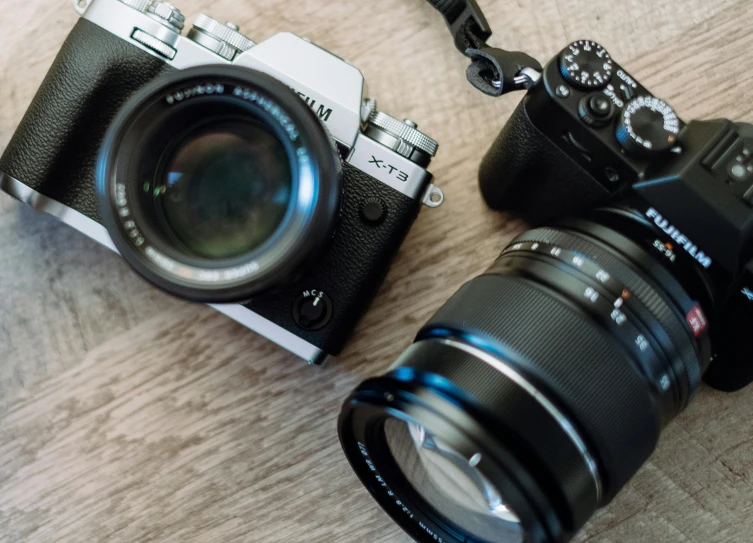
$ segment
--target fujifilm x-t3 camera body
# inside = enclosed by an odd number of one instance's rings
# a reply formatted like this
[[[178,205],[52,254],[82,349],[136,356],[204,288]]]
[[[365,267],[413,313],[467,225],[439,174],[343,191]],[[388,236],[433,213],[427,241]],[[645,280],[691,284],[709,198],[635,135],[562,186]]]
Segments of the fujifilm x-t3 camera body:
[[[68,38],[0,161],[0,189],[38,209],[53,215],[102,244],[120,252],[137,272],[167,293],[208,304],[312,363],[320,363],[329,355],[337,355],[376,292],[422,204],[436,208],[444,199],[426,169],[439,146],[409,121],[400,121],[376,110],[376,101],[366,99],[364,78],[358,69],[305,39],[282,32],[257,45],[238,32],[238,28],[199,14],[187,36],[182,36],[185,17],[170,4],[148,0],[92,0]]]

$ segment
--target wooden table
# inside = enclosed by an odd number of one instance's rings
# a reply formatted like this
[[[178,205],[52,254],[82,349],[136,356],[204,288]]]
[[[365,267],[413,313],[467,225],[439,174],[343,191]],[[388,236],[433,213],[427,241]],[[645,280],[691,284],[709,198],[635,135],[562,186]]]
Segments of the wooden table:
[[[442,208],[422,212],[377,298],[344,354],[324,368],[313,368],[210,309],[177,301],[144,284],[119,258],[69,228],[6,197],[0,197],[0,541],[109,541],[408,542],[359,484],[339,449],[335,424],[341,401],[363,379],[384,370],[408,344],[418,327],[465,281],[483,270],[523,224],[485,209],[479,195],[475,173],[482,156],[520,97],[493,100],[474,91],[464,80],[465,60],[454,51],[440,17],[420,0],[341,1],[305,0],[182,0],[179,5],[189,17],[201,12],[236,22],[256,42],[278,31],[293,31],[344,57],[362,69],[382,110],[412,119],[443,145],[431,168],[447,199]],[[496,34],[493,43],[548,59],[571,40],[587,37],[599,41],[650,88],[673,103],[685,119],[722,116],[753,122],[753,11],[749,0],[624,0],[618,3],[578,0],[482,1]],[[689,409],[666,432],[656,454],[610,507],[598,514],[577,542],[640,542],[747,543],[753,540],[753,390],[728,395],[704,389]],[[4,148],[77,16],[67,0],[3,0],[0,15],[0,151]]]

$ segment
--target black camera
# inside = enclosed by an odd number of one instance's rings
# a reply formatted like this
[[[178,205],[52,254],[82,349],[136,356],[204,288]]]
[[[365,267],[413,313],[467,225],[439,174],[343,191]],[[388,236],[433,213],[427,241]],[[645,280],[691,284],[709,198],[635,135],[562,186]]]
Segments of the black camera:
[[[380,284],[422,205],[437,207],[443,198],[426,169],[439,146],[411,121],[400,121],[376,110],[376,101],[367,99],[364,78],[358,69],[305,39],[283,32],[257,45],[238,31],[238,27],[199,14],[186,37],[182,35],[186,18],[171,4],[150,0],[94,0],[81,8],[82,17],[71,33],[0,161],[0,189],[50,214],[120,253],[138,273],[166,292],[194,301],[207,303],[314,364],[339,353]]]
[[[538,73],[528,70],[520,81],[530,89],[483,161],[480,172],[481,191],[490,207],[514,212],[540,227],[518,236],[485,274],[469,282],[421,329],[416,340],[385,375],[364,382],[345,403],[340,420],[340,439],[355,471],[386,511],[418,541],[479,543],[568,542],[597,509],[607,505],[653,452],[662,429],[688,405],[704,379],[714,387],[733,392],[753,382],[753,202],[753,126],[725,120],[682,122],[668,104],[648,92],[598,44],[583,40],[569,46]]]

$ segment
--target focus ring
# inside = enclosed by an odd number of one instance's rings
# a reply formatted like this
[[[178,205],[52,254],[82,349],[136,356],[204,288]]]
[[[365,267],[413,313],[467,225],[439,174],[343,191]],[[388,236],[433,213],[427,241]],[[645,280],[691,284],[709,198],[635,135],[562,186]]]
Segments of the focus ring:
[[[609,501],[640,467],[654,450],[659,436],[660,426],[655,400],[638,369],[614,344],[612,338],[577,308],[551,291],[521,277],[486,275],[470,281],[444,306],[420,332],[419,339],[447,334],[471,338],[488,351],[498,350],[497,357],[509,351],[521,360],[518,370],[535,384],[566,413],[573,417],[574,424],[592,445],[603,465],[605,502]],[[503,408],[505,399],[501,394],[495,399],[489,398],[491,412]],[[479,390],[468,390],[469,394],[475,397]]]
[[[677,355],[682,361],[680,374],[686,379],[681,388],[685,391],[679,410],[687,405],[701,380],[701,371],[697,353],[685,329],[684,324],[657,290],[628,266],[626,262],[616,256],[606,249],[574,232],[550,228],[540,228],[523,234],[517,241],[537,241],[555,244],[580,253],[592,260],[596,261],[614,276],[626,285],[630,290],[652,313],[674,344]]]

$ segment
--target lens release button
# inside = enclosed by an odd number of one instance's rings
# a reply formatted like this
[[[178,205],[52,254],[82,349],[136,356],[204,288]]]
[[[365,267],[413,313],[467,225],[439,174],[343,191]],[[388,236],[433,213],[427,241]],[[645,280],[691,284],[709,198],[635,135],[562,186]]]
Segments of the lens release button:
[[[326,326],[331,321],[333,310],[333,305],[330,298],[323,292],[315,289],[303,291],[296,299],[293,308],[293,316],[297,325],[307,330],[318,330]]]

